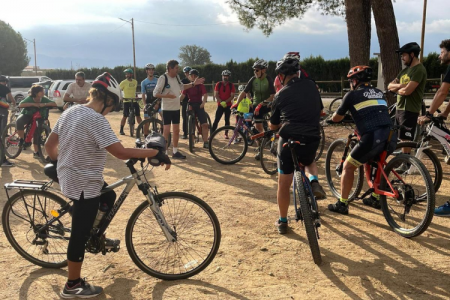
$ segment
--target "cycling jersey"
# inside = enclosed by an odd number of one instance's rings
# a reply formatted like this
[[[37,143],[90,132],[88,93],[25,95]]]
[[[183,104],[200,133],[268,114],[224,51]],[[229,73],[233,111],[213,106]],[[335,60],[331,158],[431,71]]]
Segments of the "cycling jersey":
[[[450,64],[449,67],[448,67],[445,75],[443,79],[443,82],[448,83],[450,84]]]
[[[123,90],[124,96],[124,98],[135,98],[136,96],[137,81],[134,79],[130,80],[126,79],[119,84],[121,90]],[[128,102],[131,100],[128,100],[124,99],[124,102]]]
[[[144,79],[141,83],[141,92],[146,95],[146,102],[147,104],[151,103],[156,99],[153,95],[153,91],[156,86],[158,78],[154,77],[153,78],[151,81],[149,78]]]
[[[255,106],[262,102],[270,97],[270,95],[275,94],[275,90],[274,86],[273,81],[270,77],[266,75],[264,78],[256,78],[255,76],[251,78],[247,84],[245,89],[244,92],[247,93],[252,93],[253,95],[253,105]]]
[[[274,83],[274,85],[276,92],[279,92],[283,87],[283,86],[280,80],[279,76],[276,76]],[[301,68],[299,72],[300,73],[300,77],[301,79],[310,78],[312,80],[309,76],[307,72],[303,69]]]
[[[366,84],[361,85],[355,90],[348,92],[344,97],[341,104],[336,113],[341,116],[345,115],[349,110],[355,122],[358,131],[361,136],[365,134],[390,125],[392,124],[388,111],[387,104],[382,91],[369,85],[367,82]]]

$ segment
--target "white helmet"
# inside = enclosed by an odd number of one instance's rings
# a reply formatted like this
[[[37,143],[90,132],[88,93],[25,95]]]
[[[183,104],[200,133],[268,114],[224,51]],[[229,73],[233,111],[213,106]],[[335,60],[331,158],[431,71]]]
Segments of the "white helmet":
[[[150,64],[146,64],[145,67],[145,69],[155,69],[155,66],[154,65],[149,63]]]
[[[105,72],[99,76],[93,81],[92,86],[93,87],[101,90],[105,92],[113,98],[114,102],[114,110],[116,110],[120,109],[120,105],[121,91],[119,85],[119,84],[111,74],[107,72]],[[106,107],[106,103],[105,104],[104,110]]]
[[[231,72],[229,70],[225,70],[223,71],[222,71],[221,75],[224,76],[231,76]]]
[[[254,63],[252,68],[254,69],[257,68],[266,69],[268,68],[268,64],[265,60],[261,59],[258,60],[254,62],[256,63]]]
[[[247,85],[239,85],[238,87],[238,91],[241,92],[245,90],[246,86]]]

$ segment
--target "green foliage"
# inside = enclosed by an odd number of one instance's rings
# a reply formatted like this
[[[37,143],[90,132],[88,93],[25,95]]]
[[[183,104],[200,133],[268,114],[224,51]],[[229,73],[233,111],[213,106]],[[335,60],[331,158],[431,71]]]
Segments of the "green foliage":
[[[180,50],[179,57],[181,61],[180,64],[183,65],[190,65],[188,66],[197,65],[201,65],[208,64],[212,63],[211,59],[211,55],[208,50],[202,47],[195,45],[187,45],[180,47]]]
[[[20,75],[22,71],[28,64],[30,59],[27,55],[27,50],[26,43],[23,39],[20,33],[15,31],[10,25],[0,20],[0,74],[9,75]]]

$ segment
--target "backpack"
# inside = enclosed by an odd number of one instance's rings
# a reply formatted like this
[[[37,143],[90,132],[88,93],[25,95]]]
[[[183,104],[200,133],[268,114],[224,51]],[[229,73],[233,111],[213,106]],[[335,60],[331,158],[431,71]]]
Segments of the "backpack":
[[[221,80],[218,84],[218,89],[220,90],[221,89],[223,85],[223,84]],[[229,88],[230,86],[230,92],[232,89],[232,85],[234,85],[230,82],[228,82]]]
[[[164,74],[163,75],[165,79],[165,82],[163,88],[161,92],[161,94],[163,93],[168,84],[168,78],[166,73]],[[176,78],[179,84],[183,83],[180,80],[178,75],[177,74]]]

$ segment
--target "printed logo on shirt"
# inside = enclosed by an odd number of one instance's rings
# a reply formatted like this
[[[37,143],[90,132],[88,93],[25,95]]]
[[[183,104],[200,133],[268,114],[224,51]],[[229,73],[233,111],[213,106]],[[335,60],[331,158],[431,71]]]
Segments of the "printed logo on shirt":
[[[403,84],[408,84],[411,80],[409,76],[407,75],[409,74],[404,74],[400,79],[400,83]]]
[[[364,97],[368,98],[375,99],[383,98],[384,95],[383,94],[380,90],[380,92],[377,92],[373,89],[369,89],[369,91],[363,93]]]

